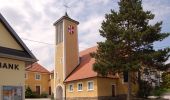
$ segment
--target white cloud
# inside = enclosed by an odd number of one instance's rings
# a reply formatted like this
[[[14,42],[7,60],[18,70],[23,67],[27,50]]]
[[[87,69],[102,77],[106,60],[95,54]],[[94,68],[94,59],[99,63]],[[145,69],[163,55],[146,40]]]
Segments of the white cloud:
[[[55,34],[53,23],[63,15],[64,15],[65,11],[64,4],[64,0],[0,0],[0,11],[8,21],[10,24],[18,34],[20,37],[32,40],[44,42],[52,44],[54,44],[55,38],[54,40]],[[118,5],[117,4],[118,0],[75,0],[69,1],[71,0],[65,0],[70,8],[68,9],[68,13],[70,17],[80,22],[79,29],[79,42],[80,50],[82,50],[92,46],[96,45],[96,42],[104,40],[103,39],[99,34],[99,31],[101,23],[104,18],[104,14],[106,13],[110,13],[110,9],[118,9]],[[51,70],[54,66],[54,49],[53,45],[50,45],[32,42],[24,40],[24,41],[28,47],[32,50],[35,55],[39,60],[40,64]],[[147,9],[153,11],[156,15],[155,20],[164,20],[164,17],[165,19],[167,15],[170,15],[170,3],[161,3],[164,1],[160,0],[143,0],[145,9]],[[167,1],[169,0],[164,0]]]
[[[144,1],[143,4],[144,10],[147,10],[152,11],[153,14],[155,14],[155,16],[154,20],[151,21],[151,23],[155,23],[156,22],[165,20],[165,19],[169,14],[170,16],[170,4],[165,3],[169,0],[163,0],[165,1],[159,0],[155,0],[154,2],[150,0],[142,0]]]
[[[98,42],[102,40],[102,38],[99,33],[99,28],[100,30],[101,23],[104,18],[103,16],[98,15],[94,15],[92,16],[91,16],[86,20],[80,24],[79,29],[80,32],[79,33],[80,49],[81,50],[88,48],[88,47],[96,45],[96,42]]]

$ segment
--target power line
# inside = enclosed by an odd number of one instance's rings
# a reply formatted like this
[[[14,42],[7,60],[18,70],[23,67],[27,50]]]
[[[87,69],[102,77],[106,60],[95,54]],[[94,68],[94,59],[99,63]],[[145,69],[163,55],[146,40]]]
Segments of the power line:
[[[54,44],[45,42],[33,40],[24,38],[20,38],[27,41],[29,41],[39,43],[49,45],[56,45]],[[156,45],[152,46],[157,49],[166,48],[166,47],[170,47],[170,46],[154,46]],[[78,46],[81,48],[87,48],[80,45]]]
[[[53,44],[45,42],[38,41],[29,39],[23,38],[21,38],[21,39],[33,42],[44,44],[51,45],[56,45],[54,44]]]

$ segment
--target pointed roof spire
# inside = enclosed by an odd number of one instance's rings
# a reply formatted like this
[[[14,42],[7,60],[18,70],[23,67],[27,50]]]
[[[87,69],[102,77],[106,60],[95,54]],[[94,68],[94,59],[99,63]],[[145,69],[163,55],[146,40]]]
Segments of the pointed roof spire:
[[[67,13],[67,11],[66,11],[64,16],[63,16],[54,23],[53,25],[55,25],[60,22],[64,19],[66,19],[73,22],[77,24],[79,24],[79,22],[70,18]]]
[[[66,11],[64,16],[69,17]]]

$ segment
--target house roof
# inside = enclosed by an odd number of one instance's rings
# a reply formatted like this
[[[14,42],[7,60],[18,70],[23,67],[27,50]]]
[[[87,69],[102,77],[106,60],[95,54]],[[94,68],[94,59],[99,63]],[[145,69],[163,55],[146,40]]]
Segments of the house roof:
[[[37,63],[34,63],[26,67],[26,71],[38,72],[43,73],[50,73],[48,70],[41,65],[36,62]]]
[[[80,59],[81,57],[80,61],[80,65],[75,68],[70,75],[66,78],[65,82],[68,82],[78,80],[90,78],[97,77],[103,77],[99,75],[98,76],[97,72],[93,71],[93,64],[95,63],[95,59],[90,56],[90,53],[95,52],[96,52],[97,48],[97,46],[95,46],[80,52]],[[106,78],[116,78],[120,77],[116,74],[115,76],[111,75],[110,75]]]
[[[36,58],[24,43],[17,34],[8,23],[4,17],[3,17],[1,13],[0,14],[0,21],[9,32],[10,34],[16,41],[24,50],[25,51],[21,51],[8,48],[2,47],[0,47],[1,48],[0,51],[0,57],[5,57],[9,58],[16,59],[29,62],[36,62],[37,60]]]
[[[66,78],[65,82],[67,82],[83,79],[90,78],[99,76],[100,77],[97,73],[98,72],[93,71],[93,64],[95,63],[95,59],[90,56],[90,53],[95,52],[96,52],[97,48],[97,46],[93,47],[92,47],[80,52],[80,65],[73,70],[73,72]],[[117,76],[108,76],[111,78],[117,78]]]
[[[71,74],[65,81],[66,82],[76,80],[88,78],[97,76],[97,73],[93,71],[93,67],[92,66],[95,61],[95,60],[93,57],[92,59],[89,53],[96,51],[97,47],[93,47],[88,49],[87,49],[81,52],[80,53],[80,64]]]

